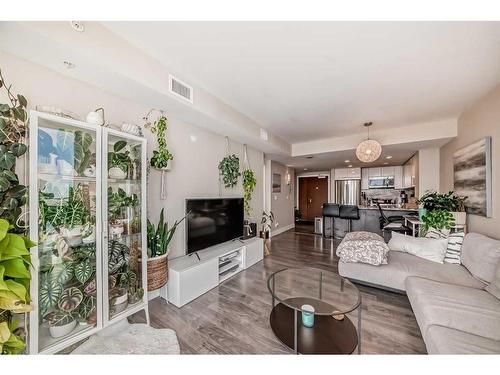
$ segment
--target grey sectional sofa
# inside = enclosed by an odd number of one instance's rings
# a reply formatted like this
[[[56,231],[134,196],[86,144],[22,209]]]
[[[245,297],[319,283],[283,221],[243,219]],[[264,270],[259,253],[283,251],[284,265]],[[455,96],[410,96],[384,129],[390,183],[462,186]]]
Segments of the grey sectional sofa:
[[[500,267],[500,242],[476,233],[470,233],[465,236],[461,257],[461,265],[435,263],[406,253],[390,251],[388,265],[375,266],[359,263],[347,263],[339,262],[339,274],[353,281],[396,291],[406,292],[420,328],[428,353],[433,354],[473,354],[500,353],[500,300],[484,289],[493,280],[497,267]]]

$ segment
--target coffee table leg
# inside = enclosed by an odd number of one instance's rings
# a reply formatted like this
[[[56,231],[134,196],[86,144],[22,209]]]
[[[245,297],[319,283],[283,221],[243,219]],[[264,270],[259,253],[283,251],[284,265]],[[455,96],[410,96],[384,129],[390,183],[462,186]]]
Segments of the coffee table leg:
[[[294,350],[295,354],[298,354],[298,346],[297,329],[297,311],[298,310],[294,309]]]
[[[322,272],[320,272],[319,285],[319,298],[321,301],[322,297]]]
[[[272,283],[272,294],[271,292],[272,298],[272,308],[276,307],[275,306],[275,296],[274,298],[275,292],[275,280],[273,276]]]
[[[362,307],[361,302],[358,308],[358,354],[361,354],[361,321]]]

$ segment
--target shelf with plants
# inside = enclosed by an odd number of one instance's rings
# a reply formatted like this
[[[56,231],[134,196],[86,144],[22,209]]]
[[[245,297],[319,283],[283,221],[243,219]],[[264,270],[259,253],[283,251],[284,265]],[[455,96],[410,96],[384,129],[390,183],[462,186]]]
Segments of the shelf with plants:
[[[105,214],[103,223],[106,227],[103,246],[106,251],[105,274],[104,279],[105,287],[103,299],[104,303],[103,308],[104,324],[109,324],[137,310],[147,306],[147,297],[145,291],[147,272],[146,267],[139,261],[146,258],[146,214],[143,203],[146,195],[146,181],[141,177],[146,175],[146,144],[144,139],[104,128],[104,139],[103,143],[106,147],[103,163],[107,167],[108,178],[103,181],[106,192],[104,207]]]
[[[100,221],[100,188],[97,166],[100,161],[100,130],[89,124],[32,111],[31,118],[31,137],[37,141],[30,143],[30,180],[35,181],[30,187],[30,222],[39,224],[30,226],[31,237],[38,239],[38,248],[32,253],[36,277],[32,284],[32,295],[36,296],[37,311],[30,315],[31,329],[30,353],[47,353],[56,352],[96,331],[102,324],[101,302],[102,286],[99,277],[101,272]]]
[[[139,259],[146,256],[145,215],[142,205],[146,198],[145,182],[140,177],[146,175],[145,152],[146,140],[88,123],[33,111],[30,115],[30,182],[30,222],[39,224],[30,226],[30,237],[38,240],[38,247],[31,250],[34,272],[31,293],[36,310],[30,316],[30,353],[56,353],[96,332],[114,321],[146,307],[147,296],[143,288],[147,275],[140,265]],[[116,234],[110,234],[111,223],[120,228]],[[113,167],[115,174],[108,180],[109,172]]]

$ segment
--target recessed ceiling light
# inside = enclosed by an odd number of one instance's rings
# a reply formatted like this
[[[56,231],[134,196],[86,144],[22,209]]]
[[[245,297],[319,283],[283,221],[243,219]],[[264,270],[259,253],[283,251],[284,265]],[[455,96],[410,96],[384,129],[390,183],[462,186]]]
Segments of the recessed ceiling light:
[[[72,28],[76,31],[79,32],[84,32],[85,28],[84,23],[81,21],[71,21],[70,23]]]
[[[345,159],[345,163],[349,163],[351,161],[347,159],[346,161]]]
[[[302,170],[306,171],[309,169],[307,168],[305,168]]]
[[[386,165],[390,164],[387,162],[382,163],[385,165]]]
[[[353,168],[352,167],[351,163],[350,165],[348,165],[349,168]]]
[[[391,155],[387,155],[386,158],[387,159],[392,159],[392,156]]]
[[[306,159],[313,159],[313,156],[307,156]]]
[[[72,69],[75,68],[75,64],[74,64],[70,61],[68,60],[64,60],[66,61],[63,61],[64,66],[68,69]]]

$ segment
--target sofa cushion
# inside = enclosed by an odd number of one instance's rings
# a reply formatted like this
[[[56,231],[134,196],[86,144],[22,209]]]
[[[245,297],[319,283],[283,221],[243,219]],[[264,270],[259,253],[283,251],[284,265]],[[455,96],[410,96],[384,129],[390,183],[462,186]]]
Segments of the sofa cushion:
[[[486,285],[473,277],[463,266],[454,264],[440,264],[416,257],[410,254],[396,251],[389,251],[389,260],[387,265],[375,266],[357,263],[345,263],[339,262],[338,267],[339,275],[352,279],[401,291],[405,291],[405,281],[408,276],[418,276],[434,280],[476,288],[483,289]]]
[[[500,241],[492,239],[486,236],[476,233],[468,233],[465,237],[462,247],[461,262],[473,275],[484,282],[489,283],[494,279],[495,272],[500,259]]]
[[[494,340],[449,328],[440,326],[433,325],[428,328],[426,340],[426,347],[429,354],[500,354],[500,341]]]
[[[486,290],[497,298],[500,299],[500,261],[497,267],[495,277],[490,284],[486,288]]]
[[[418,277],[407,277],[406,282],[406,291],[425,341],[427,342],[428,328],[434,325],[442,326],[462,331],[471,334],[495,340],[500,340],[500,301],[485,290],[438,282]]]
[[[450,233],[448,237],[448,242],[447,249],[444,261],[446,263],[460,264],[462,262],[460,261],[461,255],[461,251],[465,236],[465,232],[462,230]]]
[[[448,241],[447,238],[441,239],[419,237],[415,237],[393,232],[391,239],[388,244],[390,250],[397,251],[406,252],[416,256],[422,258],[439,263],[443,263],[447,248]]]

